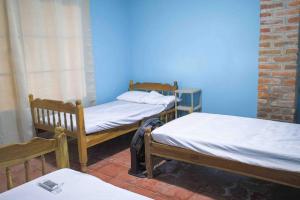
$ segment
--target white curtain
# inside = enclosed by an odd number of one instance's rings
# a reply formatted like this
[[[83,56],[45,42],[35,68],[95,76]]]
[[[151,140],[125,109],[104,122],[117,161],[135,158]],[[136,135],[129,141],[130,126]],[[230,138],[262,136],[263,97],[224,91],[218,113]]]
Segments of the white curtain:
[[[28,94],[32,94],[36,97],[54,99],[67,101],[81,98],[86,106],[94,105],[95,101],[95,86],[91,42],[91,35],[89,19],[89,1],[83,0],[0,0],[0,145],[10,143],[27,140],[33,137],[32,125],[28,100]]]

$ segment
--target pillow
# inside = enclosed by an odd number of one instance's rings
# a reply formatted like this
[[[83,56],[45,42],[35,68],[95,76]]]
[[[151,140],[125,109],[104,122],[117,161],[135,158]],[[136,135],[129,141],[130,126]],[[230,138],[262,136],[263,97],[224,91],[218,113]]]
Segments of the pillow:
[[[117,99],[118,100],[133,102],[139,103],[143,103],[143,99],[149,94],[149,92],[139,91],[128,91],[118,96]]]
[[[150,104],[159,105],[163,105],[167,108],[173,107],[175,102],[175,96],[166,96],[159,93],[155,91],[151,91],[148,95],[143,98],[143,103]]]

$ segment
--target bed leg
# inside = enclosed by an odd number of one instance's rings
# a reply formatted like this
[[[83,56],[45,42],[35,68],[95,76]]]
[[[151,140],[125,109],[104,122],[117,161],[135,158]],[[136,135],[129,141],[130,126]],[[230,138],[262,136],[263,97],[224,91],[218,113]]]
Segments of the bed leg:
[[[86,172],[87,170],[87,149],[81,149],[79,150],[80,168],[82,172]]]
[[[147,172],[148,178],[153,178],[153,156],[151,154],[151,129],[149,128],[147,128],[145,132],[145,160]]]
[[[87,163],[88,159],[87,150],[86,141],[82,141],[82,138],[78,138],[78,147],[79,157],[80,165],[80,169],[82,172],[86,172],[87,170]]]
[[[81,172],[87,172],[87,163],[80,163],[80,168]]]

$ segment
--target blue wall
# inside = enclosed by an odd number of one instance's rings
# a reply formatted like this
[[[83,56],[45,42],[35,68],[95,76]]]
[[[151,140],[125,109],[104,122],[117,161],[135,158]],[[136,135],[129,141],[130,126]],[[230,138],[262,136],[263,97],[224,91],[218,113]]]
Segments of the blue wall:
[[[136,0],[132,0],[130,9],[131,43],[131,61],[132,79],[142,81],[148,81],[171,82],[177,79],[180,87],[192,87],[201,88],[203,92],[203,111],[208,112],[255,117],[257,108],[258,59],[259,45],[259,0]]]
[[[92,0],[91,7],[92,13],[95,60],[96,64],[97,90],[97,102],[110,100],[121,92],[127,90],[127,81],[131,79],[138,81],[171,82],[177,79],[180,87],[195,87],[203,89],[203,111],[207,112],[238,115],[255,117],[257,108],[258,57],[259,33],[259,0],[150,0]],[[117,84],[113,83],[118,80]],[[107,80],[109,84],[105,84]]]
[[[130,75],[129,66],[129,51],[128,53],[129,41],[128,39],[129,35],[128,12],[128,2],[123,0],[91,0],[90,3],[91,20],[93,43],[94,60],[95,68],[96,84],[97,104],[113,100],[117,95],[128,89]]]

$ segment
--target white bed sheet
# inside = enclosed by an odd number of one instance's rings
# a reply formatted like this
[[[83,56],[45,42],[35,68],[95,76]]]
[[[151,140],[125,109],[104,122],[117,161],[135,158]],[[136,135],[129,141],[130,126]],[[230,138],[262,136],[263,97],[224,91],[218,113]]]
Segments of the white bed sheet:
[[[130,102],[126,101],[117,100],[111,102],[102,104],[95,106],[84,108],[84,114],[85,126],[86,134],[89,134],[109,129],[118,127],[119,126],[132,124],[137,122],[145,118],[158,114],[163,111],[169,109],[163,105],[156,105]],[[70,117],[67,113],[67,124],[70,129]],[[75,115],[71,115],[73,116],[74,127],[75,125]],[[56,113],[55,118],[57,123],[58,119],[58,116]],[[50,123],[53,123],[52,115],[50,118]],[[61,119],[65,119],[64,118],[62,112],[61,114]],[[62,120],[62,125],[64,128],[64,121]],[[48,123],[46,118],[45,120],[47,124]]]
[[[85,125],[86,130],[87,134],[108,129],[117,127],[119,126],[131,124],[139,121],[143,119],[160,113],[166,109],[163,105],[155,105],[138,103],[116,100],[118,101],[114,101],[96,106],[90,107],[84,109]]]
[[[99,179],[93,176],[79,172],[69,169],[61,169],[33,180],[29,182],[17,187],[0,194],[0,200],[16,200],[20,199],[25,200],[82,200],[86,199],[89,200],[115,200],[119,199],[130,200],[149,200],[149,198],[143,196],[118,187],[114,186]],[[59,184],[63,183],[62,190],[60,193],[56,194],[50,192],[38,186],[38,183],[42,181],[47,179],[51,180]]]
[[[225,158],[259,166],[296,172],[300,172],[300,124],[295,124],[250,118],[204,113],[193,113],[172,121],[154,130],[152,136],[155,141],[165,144],[184,148],[209,155]]]

